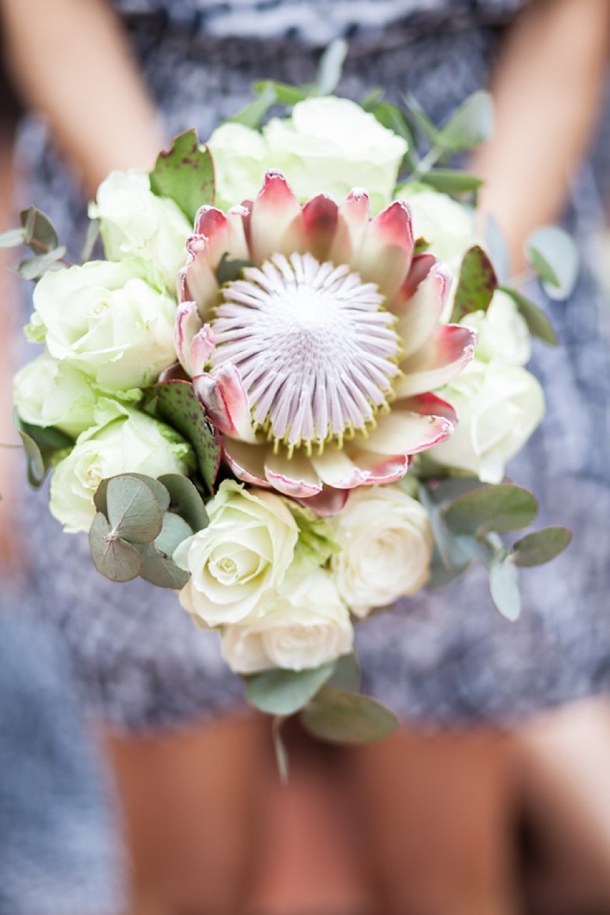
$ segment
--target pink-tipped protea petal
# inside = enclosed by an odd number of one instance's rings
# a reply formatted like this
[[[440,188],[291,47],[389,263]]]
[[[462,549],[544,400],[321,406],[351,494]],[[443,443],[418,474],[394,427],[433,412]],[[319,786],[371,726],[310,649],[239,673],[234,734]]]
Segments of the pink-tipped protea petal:
[[[410,209],[404,201],[395,201],[369,223],[361,249],[356,259],[351,261],[353,268],[357,269],[364,281],[376,283],[389,301],[397,292],[407,277],[411,266],[414,244],[411,213]]]
[[[411,461],[409,455],[396,455],[388,456],[364,450],[360,444],[348,446],[347,451],[350,458],[366,475],[366,485],[382,485],[395,482],[403,478],[408,471]]]
[[[442,325],[437,328],[424,346],[416,352],[406,358],[400,365],[403,375],[396,384],[395,390],[397,397],[406,397],[435,390],[453,379],[472,361],[477,340],[477,333],[470,328],[459,325]]]
[[[204,373],[193,378],[194,390],[214,425],[225,435],[245,441],[254,443],[256,438],[252,425],[249,403],[238,370],[230,363],[225,363],[214,370],[213,374]]]
[[[424,253],[414,257],[407,277],[394,298],[392,310],[399,310],[404,303],[413,296],[419,286],[425,279],[435,265],[439,263],[437,258],[432,254],[428,253]]]
[[[192,339],[189,350],[188,359],[190,366],[190,371],[188,370],[191,377],[202,374],[215,348],[215,341],[213,332],[209,324],[205,324],[201,329]]]
[[[397,331],[401,339],[403,347],[403,359],[420,350],[433,334],[442,315],[450,284],[450,276],[447,270],[439,264],[435,264],[415,290],[414,294],[398,308],[394,307],[390,309],[398,315]]]
[[[223,256],[228,253],[228,241],[227,218],[222,211],[213,206],[205,205],[200,208],[196,215],[194,226],[194,234],[204,236],[208,243],[208,257],[212,269],[216,271]]]
[[[432,393],[426,393],[395,401],[396,407],[411,412],[419,414],[423,416],[430,416],[443,417],[449,421],[452,425],[456,425],[458,421],[457,413],[453,405],[444,399]]]
[[[339,208],[334,199],[326,194],[320,194],[310,200],[303,208],[303,219],[306,249],[322,262],[328,260],[334,237],[337,229]]]
[[[353,189],[339,207],[337,228],[328,258],[336,264],[354,264],[361,249],[370,219],[370,206],[368,194],[363,189]]]
[[[191,376],[190,349],[192,341],[202,327],[202,322],[198,312],[196,303],[192,301],[187,301],[179,304],[176,313],[174,324],[174,346],[178,360],[188,375]]]
[[[292,458],[288,458],[286,454],[269,451],[265,459],[265,475],[272,487],[287,496],[298,499],[309,498],[316,495],[322,491],[322,482],[313,467],[309,458],[305,454],[295,453]]]
[[[249,246],[247,240],[246,228],[249,224],[251,208],[245,205],[237,205],[228,210],[227,214],[228,247],[229,253],[229,257],[234,260],[250,260]]]
[[[200,317],[205,321],[211,309],[216,302],[218,291],[218,284],[215,273],[210,261],[209,242],[205,236],[193,235],[187,242],[188,257],[186,266],[181,272],[179,278],[179,293],[181,301],[195,301]]]
[[[302,212],[298,199],[282,173],[271,169],[266,175],[263,187],[252,204],[251,221],[251,251],[255,263],[260,264],[275,253],[290,254],[303,248],[303,221]]]
[[[367,472],[363,470],[352,461],[345,450],[340,451],[332,448],[327,448],[322,455],[312,457],[311,461],[315,470],[324,484],[337,489],[351,489],[364,484],[368,481]]]
[[[324,486],[322,491],[318,494],[306,499],[296,499],[299,503],[313,511],[318,515],[322,517],[332,517],[336,515],[343,509],[349,498],[350,490],[339,490]]]
[[[223,436],[223,455],[226,462],[237,478],[241,481],[269,489],[271,484],[266,480],[264,460],[266,450],[262,447],[242,442]]]
[[[445,440],[453,432],[453,424],[443,416],[423,415],[405,410],[394,404],[392,412],[380,418],[377,426],[362,445],[363,450],[390,456],[414,454],[427,449]]]

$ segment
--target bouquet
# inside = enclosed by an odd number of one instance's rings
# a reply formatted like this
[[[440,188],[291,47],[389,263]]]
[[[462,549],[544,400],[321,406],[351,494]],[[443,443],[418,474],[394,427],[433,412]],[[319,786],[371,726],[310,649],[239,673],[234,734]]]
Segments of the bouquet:
[[[219,633],[225,663],[244,677],[247,699],[279,722],[298,712],[307,731],[322,739],[345,743],[382,738],[397,725],[392,712],[359,692],[353,628],[371,614],[421,590],[444,585],[479,561],[487,568],[494,605],[510,620],[519,616],[518,568],[549,561],[567,545],[571,534],[561,527],[517,535],[535,520],[535,496],[505,478],[505,463],[519,451],[544,415],[543,392],[526,368],[532,335],[555,342],[547,317],[507,279],[505,249],[496,226],[479,239],[475,222],[478,179],[445,163],[488,137],[492,113],[488,95],[475,94],[439,129],[411,98],[399,109],[374,91],[361,104],[322,93],[320,84],[301,88],[266,82],[258,86],[255,103],[216,130],[204,146],[190,130],[159,156],[153,172],[111,173],[90,206],[91,225],[82,262],[71,266],[48,218],[33,207],[22,213],[22,227],[2,236],[2,245],[26,244],[34,254],[18,265],[22,277],[36,281],[28,338],[45,349],[16,375],[14,388],[15,414],[34,486],[51,470],[50,509],[68,533],[87,532],[96,569],[117,583],[140,576],[158,587],[172,589],[199,629]],[[558,228],[537,231],[526,245],[530,263],[550,295],[567,295],[576,273],[572,247]],[[105,259],[91,259],[100,232]]]

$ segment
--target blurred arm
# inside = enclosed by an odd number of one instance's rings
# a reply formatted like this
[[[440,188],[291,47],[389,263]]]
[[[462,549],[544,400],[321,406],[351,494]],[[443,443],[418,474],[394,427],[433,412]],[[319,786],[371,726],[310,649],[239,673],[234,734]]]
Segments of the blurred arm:
[[[483,209],[493,214],[508,239],[515,269],[522,267],[522,242],[535,227],[558,218],[565,204],[571,179],[589,143],[596,118],[607,60],[608,41],[610,34],[610,0],[536,0],[520,15],[507,38],[492,85],[497,114],[496,130],[492,139],[478,154],[473,170],[487,181],[481,198]]]
[[[63,151],[72,161],[87,192],[92,193],[110,170],[132,167],[151,168],[163,139],[152,102],[147,94],[117,20],[107,0],[0,0],[6,41],[6,55],[12,76],[26,103],[46,116],[53,134]]]

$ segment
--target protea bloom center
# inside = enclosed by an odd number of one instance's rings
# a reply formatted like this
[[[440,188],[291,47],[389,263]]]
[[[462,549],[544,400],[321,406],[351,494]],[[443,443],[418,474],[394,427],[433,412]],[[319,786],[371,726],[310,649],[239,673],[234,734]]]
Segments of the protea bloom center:
[[[416,256],[408,204],[397,201],[371,220],[367,193],[354,189],[341,204],[322,194],[301,206],[281,173],[269,172],[257,198],[225,213],[211,206],[200,209],[189,245],[189,261],[181,276],[181,299],[176,328],[176,349],[206,410],[222,434],[225,458],[238,479],[276,489],[320,509],[340,507],[351,487],[393,482],[405,475],[411,456],[448,438],[457,419],[451,407],[431,392],[457,375],[473,357],[475,333],[464,326],[439,324],[450,281],[447,271],[428,253]],[[234,262],[243,267],[237,277],[222,283],[223,271]]]

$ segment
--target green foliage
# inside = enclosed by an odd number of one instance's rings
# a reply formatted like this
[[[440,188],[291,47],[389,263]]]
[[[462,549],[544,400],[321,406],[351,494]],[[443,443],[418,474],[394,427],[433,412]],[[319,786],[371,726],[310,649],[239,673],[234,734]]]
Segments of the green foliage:
[[[65,258],[66,248],[62,246],[45,253],[36,255],[30,258],[24,259],[17,265],[16,270],[22,279],[27,280],[36,280],[42,277],[50,267]]]
[[[142,562],[141,577],[155,586],[175,590],[181,589],[189,579],[189,573],[179,568],[155,543],[138,546]]]
[[[283,739],[281,731],[285,718],[281,716],[275,716],[272,721],[272,738],[278,771],[282,785],[287,785],[289,780],[289,758],[286,746]]]
[[[525,243],[524,252],[533,269],[538,276],[546,293],[551,299],[562,300],[570,296],[576,284],[579,270],[579,259],[577,250],[573,241],[563,230],[555,226],[542,226],[531,234]]]
[[[499,612],[509,621],[517,621],[521,611],[521,600],[516,568],[509,550],[504,547],[496,551],[489,568],[489,576],[490,592],[495,605]]]
[[[181,543],[192,535],[194,532],[184,519],[179,515],[172,512],[167,512],[163,515],[161,531],[155,540],[155,544],[159,550],[169,557],[173,556],[174,552]]]
[[[310,96],[313,90],[314,86],[293,86],[289,84],[268,80],[264,80],[254,84],[254,90],[257,95],[264,95],[270,88],[274,93],[274,102],[281,105],[292,106]]]
[[[206,147],[201,149],[196,131],[192,129],[181,134],[174,139],[171,149],[160,153],[150,177],[151,189],[156,195],[173,199],[190,221],[194,221],[196,213],[201,206],[214,203],[215,193],[214,167],[211,155]]]
[[[170,498],[170,509],[181,517],[194,532],[207,528],[209,520],[204,503],[196,487],[188,478],[179,474],[167,474],[160,477],[158,482],[166,488]]]
[[[451,154],[467,151],[484,143],[489,139],[493,131],[494,121],[494,112],[492,99],[490,93],[480,90],[469,96],[457,110],[453,113],[445,124],[438,132],[435,143]]]
[[[28,481],[32,487],[37,488],[41,485],[52,462],[56,453],[72,446],[74,441],[64,433],[52,427],[38,427],[24,422],[15,407],[13,414],[13,423],[15,428],[20,436],[26,456]]]
[[[486,311],[490,304],[498,284],[494,268],[485,251],[478,245],[471,248],[466,252],[462,261],[459,278],[454,301],[454,306],[451,318],[451,322],[458,322],[469,313],[476,311]]]
[[[340,81],[344,64],[348,50],[348,43],[343,39],[336,39],[326,48],[321,57],[319,62],[316,83],[316,94],[321,96],[330,95],[334,92]]]
[[[329,687],[356,692],[360,689],[361,671],[358,659],[355,653],[341,656],[337,661],[334,672],[327,682]]]
[[[551,561],[568,547],[572,538],[572,534],[570,530],[564,527],[550,527],[529,534],[517,541],[513,548],[513,559],[516,565],[522,567],[536,566]]]
[[[163,516],[152,489],[140,478],[127,474],[114,477],[109,480],[106,491],[107,517],[114,533],[124,541],[134,544],[144,544],[152,542],[161,532]]]
[[[476,535],[490,532],[509,532],[527,527],[536,518],[537,508],[536,499],[528,490],[510,483],[503,483],[498,485],[482,487],[460,497],[451,503],[444,513],[445,520],[450,530],[457,534]]]
[[[358,744],[376,741],[387,737],[397,729],[398,721],[392,712],[380,703],[368,697],[341,689],[337,689],[327,686],[322,688],[300,714],[300,719],[304,727],[312,736],[327,742],[339,744]]]
[[[254,101],[235,115],[228,119],[229,122],[240,124],[251,129],[259,129],[267,113],[279,100],[276,84],[270,81],[258,84],[260,87],[259,95]]]
[[[50,251],[58,246],[58,238],[57,233],[49,217],[41,211],[32,206],[25,210],[21,211],[20,218],[21,225],[24,231],[24,244],[28,245],[35,251]]]
[[[294,714],[305,706],[328,680],[335,670],[335,662],[330,662],[317,668],[298,671],[275,669],[251,676],[246,679],[246,695],[249,702],[258,709],[271,715],[286,716]]]
[[[463,171],[439,168],[422,174],[418,179],[423,183],[430,186],[437,191],[451,195],[457,196],[478,190],[484,182],[476,176]]]
[[[97,570],[106,577],[115,582],[123,582],[133,580],[139,576],[142,566],[142,560],[136,547],[119,537],[103,514],[98,513],[94,519],[89,532],[89,540],[92,557]]]
[[[11,229],[0,234],[0,249],[7,249],[22,246],[25,242],[25,233],[24,229]]]
[[[537,307],[534,303],[522,294],[514,289],[507,286],[502,286],[501,289],[511,297],[517,306],[521,315],[525,321],[531,334],[549,345],[557,345],[558,341],[554,328],[548,318],[541,309]]]
[[[247,260],[233,259],[229,259],[228,255],[224,254],[216,271],[217,282],[221,286],[229,282],[239,279],[244,268],[253,266],[252,262]]]
[[[81,254],[80,261],[81,264],[85,263],[91,259],[97,241],[100,236],[101,228],[101,221],[97,219],[93,219],[89,221],[86,235]]]
[[[196,456],[199,470],[208,491],[212,492],[220,463],[220,445],[218,433],[213,425],[207,418],[205,412],[194,391],[192,383],[179,380],[172,380],[155,384],[149,391],[145,403],[146,411],[166,422],[180,433],[192,446]]]

